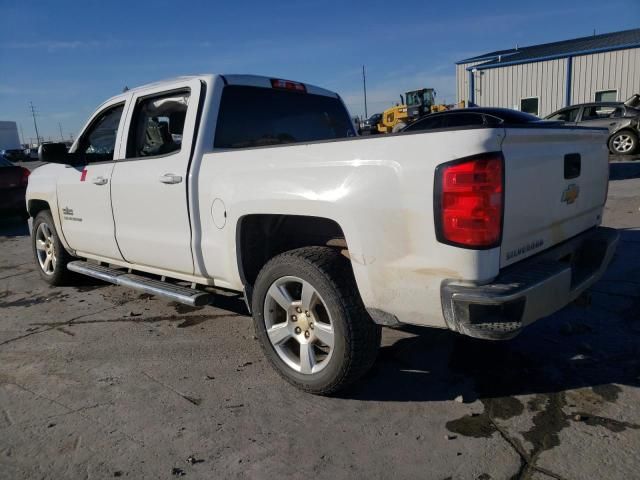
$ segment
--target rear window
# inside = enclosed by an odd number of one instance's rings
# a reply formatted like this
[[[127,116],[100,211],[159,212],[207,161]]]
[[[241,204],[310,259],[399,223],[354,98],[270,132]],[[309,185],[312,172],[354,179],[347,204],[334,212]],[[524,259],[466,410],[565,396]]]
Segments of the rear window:
[[[222,95],[214,143],[215,148],[243,148],[337,139],[356,136],[348,113],[339,99],[325,96],[298,92],[256,87],[231,85],[224,88]]]

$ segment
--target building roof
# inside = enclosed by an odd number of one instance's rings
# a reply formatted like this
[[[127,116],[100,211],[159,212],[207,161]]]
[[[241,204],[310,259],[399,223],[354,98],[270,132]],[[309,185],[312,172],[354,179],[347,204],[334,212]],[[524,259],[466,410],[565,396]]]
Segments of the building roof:
[[[479,69],[492,68],[508,65],[560,58],[572,56],[630,48],[640,47],[640,28],[629,30],[609,33],[537,45],[496,51],[480,55],[456,62],[456,64],[462,64],[485,61],[474,67]]]

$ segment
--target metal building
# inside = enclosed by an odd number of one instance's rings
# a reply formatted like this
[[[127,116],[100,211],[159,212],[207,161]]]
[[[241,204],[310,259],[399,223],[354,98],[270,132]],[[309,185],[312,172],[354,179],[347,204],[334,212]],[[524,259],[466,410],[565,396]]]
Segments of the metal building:
[[[457,99],[474,103],[480,106],[507,107],[543,116],[563,107],[574,104],[596,101],[623,101],[635,93],[640,93],[640,28],[539,45],[497,51],[466,59],[456,63]]]

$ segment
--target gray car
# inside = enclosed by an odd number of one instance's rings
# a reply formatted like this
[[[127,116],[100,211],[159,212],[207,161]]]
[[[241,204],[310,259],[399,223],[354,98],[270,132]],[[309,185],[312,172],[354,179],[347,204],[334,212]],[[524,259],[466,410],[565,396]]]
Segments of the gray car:
[[[632,154],[638,151],[640,132],[640,95],[636,94],[624,102],[597,102],[575,105],[561,109],[549,115],[544,119],[562,121],[578,125],[608,128],[610,133],[608,146],[611,153],[621,155]]]

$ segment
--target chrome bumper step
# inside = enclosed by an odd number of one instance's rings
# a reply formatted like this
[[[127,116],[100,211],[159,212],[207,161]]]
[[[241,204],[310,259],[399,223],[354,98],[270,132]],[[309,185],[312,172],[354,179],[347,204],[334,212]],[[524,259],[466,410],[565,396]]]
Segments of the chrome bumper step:
[[[126,271],[112,268],[80,260],[71,262],[67,266],[68,269],[74,272],[92,277],[113,284],[128,287],[184,304],[192,306],[200,306],[208,304],[212,299],[212,295],[206,292],[130,273]]]

